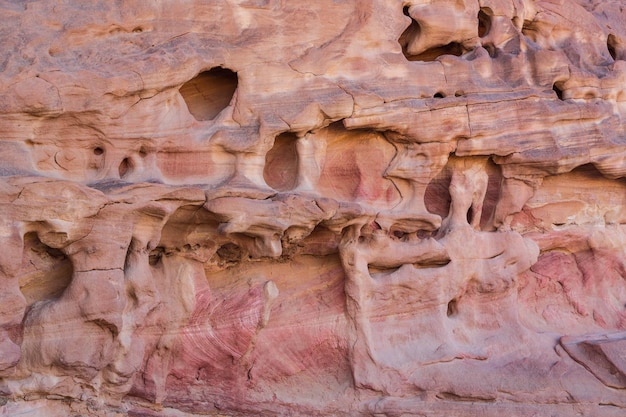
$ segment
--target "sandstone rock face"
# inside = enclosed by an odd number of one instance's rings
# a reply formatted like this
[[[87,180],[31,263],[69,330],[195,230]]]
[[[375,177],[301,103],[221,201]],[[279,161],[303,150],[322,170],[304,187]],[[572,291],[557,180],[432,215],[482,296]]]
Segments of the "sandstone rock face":
[[[626,412],[626,9],[620,0],[277,0],[80,2],[60,1],[0,1],[0,209],[0,416],[172,416],[195,415],[248,416],[623,416]]]

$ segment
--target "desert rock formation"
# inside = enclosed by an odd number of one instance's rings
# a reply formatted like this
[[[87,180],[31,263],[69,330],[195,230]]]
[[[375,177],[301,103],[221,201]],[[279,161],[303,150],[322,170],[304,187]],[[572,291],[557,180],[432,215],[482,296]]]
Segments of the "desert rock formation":
[[[0,415],[53,416],[482,416],[623,416],[626,411],[626,9],[621,0],[382,0],[68,1],[5,1],[0,4],[0,226]]]

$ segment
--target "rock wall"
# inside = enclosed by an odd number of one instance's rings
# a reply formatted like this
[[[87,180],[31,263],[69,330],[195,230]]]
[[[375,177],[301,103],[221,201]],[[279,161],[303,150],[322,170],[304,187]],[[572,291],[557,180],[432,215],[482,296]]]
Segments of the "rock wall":
[[[301,0],[31,1],[0,1],[0,213],[0,416],[40,416],[276,416],[624,416],[626,402],[626,11],[621,0]]]

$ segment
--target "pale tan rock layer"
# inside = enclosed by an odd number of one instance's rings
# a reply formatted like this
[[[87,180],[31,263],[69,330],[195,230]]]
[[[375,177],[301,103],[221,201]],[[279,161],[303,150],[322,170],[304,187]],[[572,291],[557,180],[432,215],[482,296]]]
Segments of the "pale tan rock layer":
[[[357,416],[623,416],[626,411],[626,141],[626,10],[620,0],[321,0],[316,2],[269,0],[118,2],[0,1],[0,247],[0,415],[56,416],[79,415],[118,416],[248,415]]]

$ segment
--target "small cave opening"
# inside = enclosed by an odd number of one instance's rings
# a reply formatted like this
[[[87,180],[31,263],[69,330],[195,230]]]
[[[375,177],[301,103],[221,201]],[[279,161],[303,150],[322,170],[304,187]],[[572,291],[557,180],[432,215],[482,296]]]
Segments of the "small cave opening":
[[[564,100],[563,93],[563,91],[560,85],[557,85],[560,83],[554,83],[552,87],[552,89],[555,93],[558,99],[560,100]]]
[[[285,191],[293,189],[297,186],[298,167],[298,155],[296,147],[297,136],[291,132],[285,132],[276,137],[272,148],[266,155],[264,171],[264,178],[267,184],[274,189],[280,191]]]
[[[61,250],[47,246],[41,241],[36,232],[30,232],[25,234],[24,239],[24,248],[23,252],[21,274],[18,280],[20,289],[25,298],[29,306],[34,302],[55,299],[60,297],[71,282],[73,273],[73,266],[70,260]]]
[[[236,73],[229,69],[220,67],[216,67],[201,73],[181,86],[179,90],[190,112],[196,120],[203,121],[214,120],[221,111],[228,107],[233,97],[238,85],[238,77]]]
[[[620,53],[619,52],[621,48],[620,47],[620,42],[618,38],[613,34],[609,34],[607,38],[607,48],[609,52],[614,61],[622,59],[622,57]]]
[[[478,35],[481,39],[488,35],[491,29],[492,23],[492,16],[493,14],[490,8],[482,7],[478,14]]]

